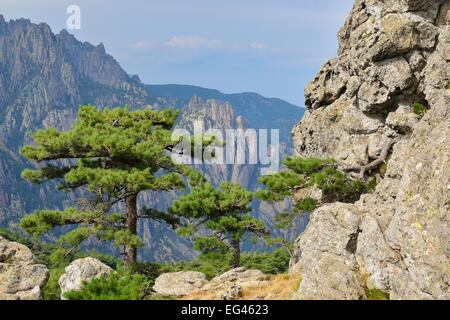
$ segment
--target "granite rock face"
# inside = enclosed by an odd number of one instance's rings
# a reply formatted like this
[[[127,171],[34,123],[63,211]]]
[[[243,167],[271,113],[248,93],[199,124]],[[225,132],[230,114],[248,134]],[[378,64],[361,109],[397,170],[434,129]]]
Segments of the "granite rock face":
[[[0,300],[39,300],[41,297],[41,290],[47,281],[48,275],[48,269],[43,265],[37,264],[31,251],[25,246],[15,242],[11,242],[0,236]]]
[[[106,275],[113,271],[110,267],[106,265],[99,260],[91,257],[86,257],[88,258],[78,259],[74,261],[68,266],[65,269],[65,273],[59,278],[58,283],[61,289],[61,299],[64,300],[64,294],[70,291],[77,290],[81,288],[83,284],[92,280]]]
[[[155,284],[153,288],[155,292],[164,296],[168,296],[179,297],[187,295],[193,291],[202,287],[207,281],[206,277],[203,273],[190,271],[182,272],[166,273],[162,274],[156,279]]]
[[[355,204],[334,203],[324,206],[313,213],[310,224],[295,244],[295,256],[291,262],[291,273],[301,273],[303,279],[297,297],[309,299],[365,299],[365,288],[382,290],[388,293],[391,299],[450,299],[450,37],[450,0],[409,0],[397,1],[357,0],[349,17],[338,35],[340,44],[339,55],[327,63],[305,90],[308,111],[293,131],[296,153],[301,156],[331,157],[348,165],[364,165],[377,158],[388,141],[396,141],[384,172],[378,174],[379,182],[374,193],[365,195]],[[420,104],[428,110],[423,117],[413,112],[413,104]]]

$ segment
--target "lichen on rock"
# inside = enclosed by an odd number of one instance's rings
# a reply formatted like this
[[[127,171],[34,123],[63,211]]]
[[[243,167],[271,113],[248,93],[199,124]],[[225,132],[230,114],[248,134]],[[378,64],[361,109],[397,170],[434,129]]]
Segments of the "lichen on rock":
[[[37,300],[41,299],[41,290],[44,286],[48,277],[48,269],[43,265],[37,263],[31,251],[24,245],[14,242],[9,241],[0,236],[0,300]]]
[[[206,277],[203,273],[199,272],[189,271],[182,271],[180,272],[164,273],[159,276],[156,280],[153,289],[156,293],[163,296],[180,297],[187,295],[194,290],[198,289],[208,282]]]
[[[63,275],[59,278],[58,283],[61,289],[61,299],[65,301],[65,293],[75,290],[79,290],[86,283],[94,279],[107,275],[113,271],[113,269],[103,263],[99,260],[91,257],[86,258],[74,260],[71,264],[66,267]]]
[[[364,195],[354,204],[329,204],[312,213],[310,225],[295,243],[295,255],[291,262],[291,274],[301,274],[303,279],[297,297],[315,299],[355,299],[366,298],[364,287],[387,292],[391,299],[450,299],[450,190],[450,90],[450,0],[406,0],[398,1],[356,0],[352,12],[338,35],[340,44],[339,55],[328,62],[305,90],[308,111],[293,131],[296,155],[329,157],[350,165],[364,165],[377,158],[387,141],[394,139],[396,143],[386,164],[386,172],[380,177],[376,190],[371,194]],[[428,111],[421,118],[411,108],[416,102],[424,105]]]

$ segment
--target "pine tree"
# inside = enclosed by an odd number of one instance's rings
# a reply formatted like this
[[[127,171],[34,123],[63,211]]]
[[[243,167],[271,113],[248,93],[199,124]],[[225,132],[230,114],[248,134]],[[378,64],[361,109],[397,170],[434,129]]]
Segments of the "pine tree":
[[[180,234],[187,236],[198,234],[199,228],[204,227],[208,230],[205,236],[196,236],[195,245],[196,249],[203,252],[214,252],[219,253],[225,256],[231,252],[231,267],[235,268],[240,266],[241,248],[241,244],[245,235],[264,236],[268,234],[266,227],[262,221],[251,216],[251,209],[250,205],[253,199],[253,194],[236,184],[226,182],[221,184],[219,188],[215,188],[209,183],[203,183],[198,185],[192,189],[190,194],[184,195],[179,198],[174,202],[170,212],[186,219],[189,222],[179,230]]]
[[[41,210],[25,217],[21,222],[21,227],[29,233],[39,236],[49,232],[55,227],[69,225],[76,226],[60,237],[59,242],[76,247],[93,235],[103,241],[113,241],[116,246],[123,248],[124,261],[127,266],[137,261],[137,248],[142,244],[137,233],[138,218],[166,220],[173,225],[174,220],[172,216],[149,209],[138,212],[138,197],[141,192],[148,191],[162,192],[184,188],[183,177],[187,175],[200,179],[197,175],[187,168],[173,164],[170,154],[174,144],[171,140],[171,131],[179,112],[170,109],[159,111],[149,110],[129,111],[127,107],[121,108],[100,110],[92,106],[84,106],[79,108],[78,117],[70,131],[58,131],[54,129],[39,130],[31,134],[35,145],[25,147],[20,151],[24,157],[44,164],[42,168],[23,170],[22,177],[34,183],[41,183],[52,180],[59,182],[59,188],[65,191],[72,191],[79,189],[91,195],[90,200],[75,208],[68,208],[64,210]]]
[[[302,158],[298,157],[294,158],[289,157],[285,159],[284,164],[287,170],[279,172],[270,176],[261,177],[259,180],[264,185],[265,189],[257,191],[256,195],[259,199],[270,202],[279,202],[289,198],[294,204],[292,211],[278,214],[275,219],[280,228],[284,228],[291,227],[296,216],[312,211],[322,204],[327,203],[338,202],[352,203],[358,200],[362,194],[368,192],[375,187],[376,181],[375,179],[364,180],[359,177],[354,177],[347,171],[360,170],[364,167],[345,167],[336,163],[333,159],[323,159],[314,157]],[[316,199],[308,196],[302,197],[302,190],[306,190],[314,187],[322,192],[321,199]]]

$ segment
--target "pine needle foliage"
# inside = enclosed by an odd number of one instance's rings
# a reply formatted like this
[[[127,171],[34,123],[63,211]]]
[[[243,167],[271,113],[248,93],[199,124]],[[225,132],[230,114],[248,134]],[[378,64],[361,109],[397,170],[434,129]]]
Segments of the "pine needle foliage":
[[[259,199],[270,202],[279,202],[283,201],[287,198],[291,199],[294,205],[292,211],[279,213],[275,219],[279,228],[288,228],[292,226],[296,216],[315,210],[317,207],[324,203],[338,202],[352,203],[358,200],[363,193],[367,193],[375,187],[375,180],[371,179],[366,182],[359,179],[355,179],[340,170],[333,159],[325,159],[314,157],[287,157],[284,162],[286,170],[273,175],[261,177],[260,182],[265,188],[257,191],[256,195]],[[302,191],[316,189],[322,191],[322,196],[320,200],[309,196],[301,196]]]
[[[142,243],[137,234],[137,220],[143,218],[167,221],[173,225],[173,217],[150,209],[138,211],[137,198],[142,191],[166,192],[185,188],[184,177],[190,177],[195,181],[200,179],[198,174],[186,167],[173,164],[170,152],[176,144],[171,138],[171,131],[179,112],[171,109],[157,111],[148,109],[131,111],[126,107],[111,109],[99,109],[93,106],[82,106],[79,110],[77,119],[69,131],[59,131],[53,128],[39,130],[30,134],[34,141],[33,145],[23,147],[21,153],[25,158],[42,164],[41,168],[25,169],[21,177],[33,183],[43,183],[47,181],[57,181],[59,189],[66,191],[82,190],[91,196],[77,207],[63,210],[39,210],[25,217],[21,222],[21,227],[27,232],[36,236],[40,236],[49,232],[56,226],[73,226],[59,238],[60,243],[69,246],[76,246],[93,236],[100,240],[113,242],[115,246],[123,248],[124,259],[127,266],[137,261],[137,249]]]

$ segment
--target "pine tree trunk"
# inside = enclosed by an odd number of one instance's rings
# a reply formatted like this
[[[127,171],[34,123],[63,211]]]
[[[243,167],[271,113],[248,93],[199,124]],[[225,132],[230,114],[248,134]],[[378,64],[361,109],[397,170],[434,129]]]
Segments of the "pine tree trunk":
[[[238,240],[232,240],[231,245],[232,243],[233,252],[233,256],[231,266],[233,269],[236,268],[240,267],[240,258],[241,254],[240,247],[240,241]]]
[[[137,234],[137,223],[138,219],[137,204],[137,194],[135,194],[126,199],[126,226],[130,232],[135,235]],[[137,262],[137,248],[126,244],[124,254],[124,264],[126,268]]]

